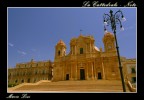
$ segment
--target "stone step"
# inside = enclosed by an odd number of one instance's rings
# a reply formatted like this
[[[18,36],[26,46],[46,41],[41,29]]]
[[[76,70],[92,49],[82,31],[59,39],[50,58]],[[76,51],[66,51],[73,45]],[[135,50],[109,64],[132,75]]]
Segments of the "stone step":
[[[60,81],[56,82],[44,81],[40,82],[36,84],[36,83],[23,84],[23,86],[16,88],[10,91],[28,91],[26,92],[31,91],[48,91],[46,92],[54,91],[65,92],[63,91],[76,92],[122,92],[123,90],[122,91],[122,86],[121,81],[115,80],[92,80],[90,81],[85,80],[81,81]],[[126,86],[126,90],[129,92],[128,88]]]

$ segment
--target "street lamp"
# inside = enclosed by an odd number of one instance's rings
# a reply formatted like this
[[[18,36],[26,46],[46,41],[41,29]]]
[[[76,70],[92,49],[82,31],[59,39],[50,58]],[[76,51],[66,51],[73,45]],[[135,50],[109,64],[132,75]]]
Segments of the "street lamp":
[[[123,92],[127,92],[126,91],[124,80],[123,74],[122,67],[120,59],[119,49],[116,36],[116,25],[119,24],[122,31],[123,30],[125,29],[122,27],[121,21],[126,21],[125,16],[124,18],[123,14],[121,10],[118,10],[114,15],[112,10],[111,9],[109,13],[110,13],[110,15],[108,14],[104,14],[103,19],[104,17],[104,31],[107,32],[106,27],[107,26],[111,25],[111,28],[114,34],[115,39],[116,43],[117,55],[118,55],[119,67],[121,77],[123,89]],[[121,20],[120,18],[121,16]]]

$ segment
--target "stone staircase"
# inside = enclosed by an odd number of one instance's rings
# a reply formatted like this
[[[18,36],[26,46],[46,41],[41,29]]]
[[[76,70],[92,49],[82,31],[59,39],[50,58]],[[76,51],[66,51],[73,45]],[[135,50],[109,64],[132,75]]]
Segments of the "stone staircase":
[[[99,93],[104,92],[102,93],[111,92],[116,92],[120,93],[123,92],[122,85],[121,81],[119,80],[88,80],[72,81],[64,81],[52,82],[47,80],[43,80],[36,83],[24,83],[20,85],[10,88],[8,88],[8,92],[18,92],[16,93],[29,92],[35,93],[44,92],[48,93],[51,92],[61,92],[65,93],[69,92],[68,93],[72,92],[76,93],[87,92],[97,92],[95,93],[101,92]],[[129,92],[130,92],[127,86],[128,85],[124,85],[126,86],[126,91]]]

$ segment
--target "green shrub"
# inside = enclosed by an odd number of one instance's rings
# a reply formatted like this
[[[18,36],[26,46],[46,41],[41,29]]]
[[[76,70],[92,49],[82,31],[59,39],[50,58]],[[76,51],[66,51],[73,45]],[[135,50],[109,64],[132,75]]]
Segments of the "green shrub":
[[[8,87],[13,87],[17,85],[19,85],[14,83],[12,84],[8,84]]]

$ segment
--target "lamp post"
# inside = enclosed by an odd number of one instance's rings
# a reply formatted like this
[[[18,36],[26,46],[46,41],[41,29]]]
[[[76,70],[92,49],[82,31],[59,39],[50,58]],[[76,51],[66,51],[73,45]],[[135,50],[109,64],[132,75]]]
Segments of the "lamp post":
[[[121,26],[120,27],[123,31],[124,29],[122,26],[120,16],[122,18],[122,22],[123,21],[127,20],[125,19],[121,10],[118,10],[114,15],[112,10],[111,9],[109,13],[110,13],[110,15],[108,14],[104,14],[103,19],[104,17],[104,25],[105,23],[104,30],[106,33],[107,29],[106,31],[106,26],[112,25],[111,26],[111,28],[114,34],[115,39],[116,43],[117,54],[118,56],[119,68],[122,82],[123,90],[123,92],[127,92],[126,91],[124,80],[123,74],[122,67],[120,59],[119,49],[117,41],[116,32],[116,26],[117,24]]]

